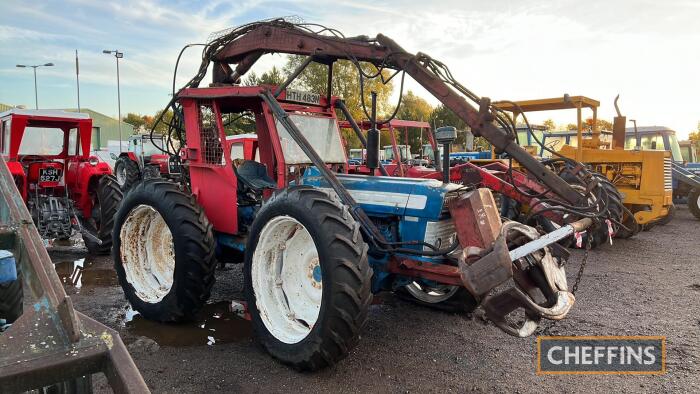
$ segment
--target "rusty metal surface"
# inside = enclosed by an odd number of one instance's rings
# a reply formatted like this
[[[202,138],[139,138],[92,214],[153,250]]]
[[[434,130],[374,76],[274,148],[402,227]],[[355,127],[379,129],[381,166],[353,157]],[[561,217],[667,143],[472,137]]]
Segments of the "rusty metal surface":
[[[463,194],[449,202],[449,208],[451,216],[454,220],[455,229],[461,246],[465,249],[470,248],[489,249],[500,233],[501,223],[500,215],[492,194],[489,189],[482,188]]]
[[[2,247],[12,250],[24,273],[24,293],[32,302],[27,311],[0,336],[0,386],[3,392],[19,392],[77,378],[89,374],[104,372],[114,391],[118,393],[147,393],[149,390],[119,336],[115,331],[75,311],[63,287],[4,160],[0,157],[0,232]]]

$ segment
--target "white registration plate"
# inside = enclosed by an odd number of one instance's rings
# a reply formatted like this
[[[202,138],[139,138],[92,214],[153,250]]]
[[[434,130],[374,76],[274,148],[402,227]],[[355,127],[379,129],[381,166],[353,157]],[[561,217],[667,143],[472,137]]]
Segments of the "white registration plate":
[[[39,171],[39,182],[59,182],[61,175],[61,170],[56,168],[40,168]]]

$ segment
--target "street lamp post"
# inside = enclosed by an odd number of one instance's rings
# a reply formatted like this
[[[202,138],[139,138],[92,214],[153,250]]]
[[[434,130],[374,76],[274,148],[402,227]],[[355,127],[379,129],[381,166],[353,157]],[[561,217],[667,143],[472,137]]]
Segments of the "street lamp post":
[[[16,67],[20,68],[24,68],[29,67],[33,68],[34,77],[35,97],[35,108],[38,109],[38,103],[37,82],[37,78],[36,69],[39,67],[50,67],[55,65],[52,63],[45,63],[47,64],[35,65],[29,65],[17,64]]]
[[[123,53],[118,50],[103,50],[103,54],[114,54],[116,60],[117,80],[118,104],[118,118],[119,140],[119,152],[122,153],[122,137],[121,120],[120,97],[119,63],[119,59],[123,57]]]

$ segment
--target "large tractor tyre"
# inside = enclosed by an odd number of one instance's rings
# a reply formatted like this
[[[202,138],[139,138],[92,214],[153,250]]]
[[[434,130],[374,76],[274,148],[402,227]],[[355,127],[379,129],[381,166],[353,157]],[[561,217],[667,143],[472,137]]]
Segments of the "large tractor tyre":
[[[21,268],[21,264],[17,263],[17,279],[11,282],[3,284],[0,284],[0,319],[4,319],[8,323],[12,323],[22,315],[23,311],[23,281]]]
[[[688,206],[691,213],[700,221],[700,189],[696,188],[691,191],[688,196]]]
[[[626,215],[626,217],[622,223],[626,228],[620,227],[615,235],[616,238],[625,239],[633,237],[637,234],[642,230],[642,226],[638,223],[634,217],[634,216],[631,212]]]
[[[624,214],[624,207],[621,195],[617,189],[608,179],[605,175],[597,173],[591,174],[598,180],[600,187],[604,190],[608,197],[608,204],[607,208],[613,232],[613,236],[619,232],[620,228],[619,223],[622,223]],[[603,222],[594,232],[593,235],[591,247],[592,248],[605,243],[609,240],[610,235],[607,223]]]
[[[344,358],[356,344],[367,317],[367,311],[372,299],[370,290],[372,272],[368,264],[367,246],[363,240],[359,226],[335,194],[306,186],[293,186],[276,193],[262,207],[252,225],[247,245],[244,269],[245,293],[256,339],[272,356],[300,371],[313,371],[333,364]]]
[[[119,282],[131,306],[147,319],[163,322],[191,321],[208,299],[215,280],[214,276],[216,261],[214,254],[215,248],[211,225],[202,209],[191,195],[183,191],[174,183],[164,180],[149,180],[137,184],[125,197],[116,215],[113,234],[114,244],[112,255]]]
[[[121,156],[115,161],[114,171],[121,190],[125,193],[128,191],[141,180],[141,172],[138,163],[132,160],[127,156]]]
[[[622,202],[622,197],[617,189],[603,174],[597,173],[592,173],[592,176],[598,180],[599,185],[603,190],[608,199],[607,209],[613,230],[613,234],[617,234],[621,229],[618,223],[622,223],[624,206]],[[590,244],[590,248],[593,249],[609,241],[609,230],[606,221],[601,221],[594,229],[586,231],[583,236],[582,241],[582,246],[587,246],[589,242],[588,237],[591,237]],[[547,232],[555,231],[561,225],[556,225],[544,217],[538,221]],[[561,177],[574,187],[583,189],[586,185],[580,185],[578,179],[565,172]],[[559,242],[560,245],[568,247],[574,243],[571,236]]]
[[[91,217],[82,221],[82,225],[100,239],[101,243],[98,243],[91,239],[83,235],[84,242],[89,253],[93,255],[108,255],[112,247],[112,232],[114,225],[114,218],[123,196],[115,177],[111,175],[105,175],[100,178],[92,195],[92,199],[93,207],[91,213]]]
[[[668,208],[668,212],[667,215],[657,221],[657,224],[661,225],[665,225],[667,224],[674,218],[676,210],[675,204],[670,204],[672,205]]]
[[[430,286],[418,282],[414,282],[410,284],[400,288],[395,291],[396,295],[403,299],[413,302],[419,305],[452,313],[469,313],[476,309],[480,302],[467,290],[463,287],[446,285]]]

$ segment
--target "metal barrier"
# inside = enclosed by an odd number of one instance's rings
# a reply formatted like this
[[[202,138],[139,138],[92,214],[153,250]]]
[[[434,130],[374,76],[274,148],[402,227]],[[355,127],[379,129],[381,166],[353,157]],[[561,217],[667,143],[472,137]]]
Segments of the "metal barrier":
[[[74,310],[71,300],[66,294],[37,230],[4,160],[0,157],[0,249],[11,250],[21,267],[24,293],[31,295],[32,303],[7,331],[0,335],[0,392],[20,392],[78,379],[103,371],[115,393],[149,393],[148,388],[117,332]]]

